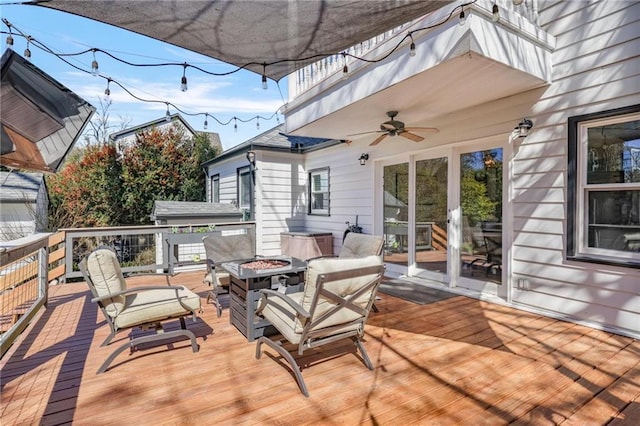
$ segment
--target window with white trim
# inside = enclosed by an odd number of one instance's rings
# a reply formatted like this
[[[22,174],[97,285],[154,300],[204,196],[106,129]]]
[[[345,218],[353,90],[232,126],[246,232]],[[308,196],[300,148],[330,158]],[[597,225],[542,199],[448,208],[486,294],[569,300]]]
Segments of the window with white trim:
[[[309,214],[318,215],[329,215],[329,204],[330,200],[329,185],[329,168],[323,168],[310,171],[309,174]]]
[[[249,167],[238,169],[238,204],[239,208],[244,209],[250,210],[251,206],[252,188],[251,175]]]
[[[569,123],[568,224],[567,255],[571,259],[635,267],[640,267],[640,104],[630,107],[570,118]]]
[[[211,202],[218,203],[219,203],[220,199],[220,176],[221,175],[217,174],[213,176],[212,176],[210,180],[210,192],[211,190],[210,198]]]

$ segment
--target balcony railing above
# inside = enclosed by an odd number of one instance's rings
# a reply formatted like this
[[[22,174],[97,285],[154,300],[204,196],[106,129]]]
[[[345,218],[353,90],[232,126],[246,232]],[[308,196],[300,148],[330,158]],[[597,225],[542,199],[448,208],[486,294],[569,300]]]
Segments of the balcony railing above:
[[[439,11],[413,21],[408,22],[349,48],[342,52],[331,55],[298,70],[289,76],[289,98],[290,102],[311,88],[328,79],[334,78],[342,72],[346,64],[350,69],[357,60],[348,55],[365,57],[377,48],[384,48],[384,44],[388,43],[387,49],[392,49],[409,31],[425,26],[427,18],[433,17],[431,24],[442,21],[441,16],[448,16],[453,8],[463,3],[458,4],[448,4]],[[491,13],[493,4],[497,4],[500,10],[519,15],[522,19],[538,27],[538,0],[532,0],[524,1],[518,5],[514,4],[513,0],[480,0],[470,6],[471,13]],[[452,15],[452,19],[458,19],[459,8]]]

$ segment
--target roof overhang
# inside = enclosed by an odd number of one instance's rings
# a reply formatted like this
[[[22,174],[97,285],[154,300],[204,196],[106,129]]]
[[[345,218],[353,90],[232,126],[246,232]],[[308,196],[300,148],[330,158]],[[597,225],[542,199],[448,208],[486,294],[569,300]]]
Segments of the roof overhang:
[[[84,129],[94,112],[95,108],[32,64],[11,50],[7,50],[2,56],[1,75],[1,94],[0,117],[1,141],[0,164],[12,168],[36,170],[46,172],[56,172]]]
[[[399,111],[398,119],[413,127],[437,127],[442,131],[436,135],[428,134],[429,139],[455,138],[446,129],[459,130],[466,126],[479,127],[482,122],[470,120],[479,113],[473,111],[479,106],[545,87],[551,82],[552,69],[551,55],[555,42],[553,38],[517,15],[504,13],[499,24],[493,22],[489,13],[473,5],[465,26],[459,26],[457,20],[453,20],[415,39],[417,56],[410,58],[408,46],[399,49],[382,61],[373,64],[354,62],[349,69],[349,79],[343,80],[340,71],[302,92],[286,105],[286,132],[295,135],[341,139],[375,139],[375,134],[355,136],[349,135],[380,130],[380,123],[388,119],[385,113],[391,110]],[[396,46],[404,33],[386,41],[369,54],[369,59],[385,56],[390,49]],[[432,15],[409,26],[406,30],[425,26],[438,19]],[[521,108],[510,108],[516,118],[531,106],[523,97]],[[440,13],[449,12],[445,7]]]
[[[262,74],[276,81],[300,68],[325,56],[340,52],[347,48],[449,4],[452,0],[325,0],[321,1],[299,0],[222,0],[212,1],[190,0],[128,0],[106,1],[74,0],[35,0],[33,4],[67,12],[124,28]]]

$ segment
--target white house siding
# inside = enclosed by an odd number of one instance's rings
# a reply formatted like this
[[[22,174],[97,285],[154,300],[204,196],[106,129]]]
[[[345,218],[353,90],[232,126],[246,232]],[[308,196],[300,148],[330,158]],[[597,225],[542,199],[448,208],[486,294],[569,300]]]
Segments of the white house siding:
[[[256,241],[261,250],[263,255],[277,255],[281,253],[280,240],[280,233],[290,231],[301,231],[304,227],[304,217],[306,213],[306,175],[303,168],[303,155],[267,151],[258,151],[258,155],[255,188],[256,227],[257,235]]]
[[[551,314],[616,330],[635,336],[640,336],[640,270],[566,260],[567,144],[567,121],[569,117],[612,109],[640,103],[640,3],[633,1],[566,2],[540,2],[540,22],[543,28],[556,37],[556,48],[553,54],[553,81],[532,109],[529,116],[536,124],[529,137],[517,141],[514,147],[513,174],[510,189],[513,202],[512,299],[514,303]]]
[[[343,144],[308,154],[306,166],[308,171],[329,166],[330,216],[306,215],[305,231],[310,232],[331,232],[333,236],[333,252],[338,254],[342,245],[342,237],[347,226],[345,222],[355,223],[357,215],[359,225],[365,233],[374,233],[374,200],[373,196],[374,178],[373,160],[368,161],[365,166],[361,166],[358,159],[361,153]]]

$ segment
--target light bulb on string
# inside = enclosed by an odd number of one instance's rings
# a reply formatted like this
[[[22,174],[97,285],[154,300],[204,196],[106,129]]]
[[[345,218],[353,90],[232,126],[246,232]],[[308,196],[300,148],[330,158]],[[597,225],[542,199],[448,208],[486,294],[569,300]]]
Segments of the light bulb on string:
[[[266,63],[263,63],[263,72],[261,82],[262,80],[262,89],[267,91],[268,87],[266,73]]]
[[[110,91],[110,82],[112,81],[109,77],[107,80],[107,87],[106,87],[104,92],[105,96],[110,96],[111,92]]]
[[[232,118],[234,119],[234,132],[237,132],[238,128],[237,123],[237,119],[236,117]]]
[[[277,123],[280,124],[280,121],[278,113],[276,112],[275,116],[276,118]]]
[[[12,36],[12,32],[11,25],[8,21],[5,20],[4,22],[7,26],[9,31],[9,33],[6,39],[6,42],[7,46],[13,46],[14,42],[14,40]]]
[[[500,18],[499,8],[497,4],[495,2],[492,7],[492,19],[494,22],[498,22]]]
[[[460,26],[464,26],[466,22],[466,16],[464,11],[463,9],[460,13],[459,18],[459,24]]]
[[[343,52],[342,55],[344,59],[344,64],[342,74],[342,79],[344,80],[348,79],[349,75],[349,70],[346,62],[347,60],[347,56],[345,52]]]
[[[183,66],[183,74],[181,80],[181,91],[185,92],[186,91],[188,90],[186,74],[187,63],[186,62]]]
[[[256,129],[258,130],[260,129],[259,116],[256,116]]]
[[[29,48],[30,43],[32,39],[31,36],[27,36],[26,38],[27,40],[27,44],[26,48],[24,52],[24,57],[29,60],[30,60],[31,56],[31,52]]]
[[[416,55],[416,46],[411,33],[409,33],[409,36],[411,40],[410,47],[409,57],[415,57]]]
[[[208,113],[205,113],[205,118],[203,126],[204,131],[205,130],[207,130],[208,126],[208,120],[207,122]]]
[[[165,120],[168,122],[172,121],[171,120],[171,116],[169,108],[169,104],[168,102],[164,102],[166,103],[167,110],[166,108]]]
[[[92,75],[97,76],[99,72],[99,65],[96,59],[95,54],[96,49],[93,49],[93,60],[91,66],[91,71]]]

